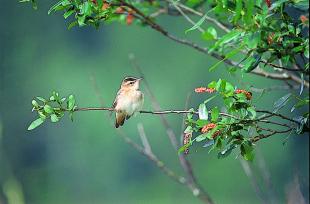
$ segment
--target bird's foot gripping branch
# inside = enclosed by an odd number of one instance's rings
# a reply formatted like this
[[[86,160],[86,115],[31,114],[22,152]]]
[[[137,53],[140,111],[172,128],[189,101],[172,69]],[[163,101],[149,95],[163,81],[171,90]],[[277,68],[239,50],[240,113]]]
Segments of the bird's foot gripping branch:
[[[223,158],[229,155],[235,149],[239,148],[242,156],[247,160],[252,160],[254,157],[253,149],[254,143],[262,139],[278,134],[284,134],[288,135],[294,132],[300,134],[309,130],[309,113],[291,118],[277,112],[286,105],[289,100],[295,100],[297,101],[291,110],[304,106],[308,106],[309,100],[300,98],[292,94],[288,94],[275,101],[273,110],[257,110],[252,99],[252,93],[246,90],[236,88],[230,83],[221,79],[217,81],[213,81],[206,87],[195,88],[195,92],[199,94],[206,94],[206,99],[196,109],[192,108],[188,110],[150,111],[140,111],[140,113],[147,114],[187,114],[186,121],[187,126],[184,132],[183,146],[179,148],[179,153],[183,152],[188,155],[190,146],[196,143],[201,143],[203,147],[207,147],[211,150],[219,150],[218,157]],[[40,125],[45,121],[49,119],[53,122],[57,122],[68,112],[71,120],[74,112],[81,111],[101,110],[102,111],[114,111],[113,108],[98,107],[86,108],[78,108],[73,94],[66,98],[61,98],[57,92],[53,92],[51,96],[47,99],[40,97],[36,97],[32,102],[33,110],[37,111],[39,118],[33,121],[27,129],[32,130]],[[210,102],[217,98],[217,106],[210,107]]]

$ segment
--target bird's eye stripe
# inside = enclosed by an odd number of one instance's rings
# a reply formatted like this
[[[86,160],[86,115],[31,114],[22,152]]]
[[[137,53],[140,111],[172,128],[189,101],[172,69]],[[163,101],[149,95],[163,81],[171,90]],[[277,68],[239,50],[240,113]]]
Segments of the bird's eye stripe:
[[[126,77],[124,80],[125,82],[130,81],[136,81],[137,79],[138,78],[130,77]]]

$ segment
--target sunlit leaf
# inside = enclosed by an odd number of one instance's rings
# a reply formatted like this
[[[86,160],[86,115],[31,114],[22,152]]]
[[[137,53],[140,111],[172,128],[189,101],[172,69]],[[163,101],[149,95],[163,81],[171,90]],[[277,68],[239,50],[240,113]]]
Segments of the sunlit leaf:
[[[211,118],[212,122],[216,122],[218,120],[219,114],[220,112],[218,107],[217,106],[213,108],[212,107],[211,114]]]
[[[32,130],[36,128],[41,125],[44,121],[44,119],[43,118],[39,118],[37,119],[30,124],[28,128],[28,130]]]
[[[198,113],[199,117],[199,119],[208,120],[208,112],[205,104],[203,103],[199,105]]]
[[[204,15],[194,26],[186,30],[185,33],[187,33],[191,31],[195,30],[201,26],[201,25],[205,20],[207,16],[208,15]]]
[[[280,98],[275,102],[274,103],[274,111],[272,112],[277,112],[279,110],[283,107],[285,106],[292,94],[290,93],[288,94],[287,94],[284,96]]]

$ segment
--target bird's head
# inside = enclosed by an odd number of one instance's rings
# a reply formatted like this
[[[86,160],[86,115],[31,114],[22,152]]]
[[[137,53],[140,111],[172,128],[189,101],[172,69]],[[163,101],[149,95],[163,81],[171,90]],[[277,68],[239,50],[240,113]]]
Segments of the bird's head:
[[[129,77],[125,77],[122,82],[121,87],[122,88],[129,89],[138,90],[139,88],[140,82],[142,79],[143,78]]]

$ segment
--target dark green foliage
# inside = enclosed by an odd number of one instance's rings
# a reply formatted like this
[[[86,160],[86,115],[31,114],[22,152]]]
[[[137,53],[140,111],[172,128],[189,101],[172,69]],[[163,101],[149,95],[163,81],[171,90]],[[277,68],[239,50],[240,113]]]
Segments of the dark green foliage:
[[[188,148],[194,143],[204,142],[204,147],[210,147],[211,145],[210,151],[218,149],[218,158],[225,158],[238,146],[244,159],[251,161],[254,157],[253,149],[254,149],[253,143],[256,142],[256,136],[262,136],[273,131],[265,128],[261,124],[265,121],[266,115],[258,115],[255,106],[252,101],[252,93],[246,90],[237,89],[230,83],[222,79],[208,83],[209,90],[201,88],[195,92],[210,94],[216,94],[209,98],[203,103],[198,106],[198,118],[192,113],[188,114],[186,122],[187,127],[185,133],[191,132],[193,135],[191,142],[180,148],[178,152],[181,152]],[[295,129],[297,134],[302,134],[307,126],[308,117],[308,113],[305,117],[301,116],[295,120],[297,125]],[[292,94],[287,94],[277,100],[274,104],[274,114],[286,105],[289,99],[293,99]],[[216,106],[211,108],[211,111],[207,111],[208,103],[217,96],[223,100],[221,105],[223,112]],[[308,104],[309,100],[297,99],[301,100],[293,107],[297,107],[297,104]],[[292,128],[287,131],[294,130]]]
[[[310,23],[306,16],[302,16],[298,19],[292,17],[287,13],[287,9],[294,9],[301,10],[305,15],[309,4],[306,0],[280,0],[271,2],[259,0],[248,1],[240,0],[218,0],[200,1],[192,0],[183,2],[188,11],[193,10],[201,12],[200,17],[196,23],[192,22],[193,26],[184,32],[188,35],[199,29],[202,33],[201,38],[206,41],[210,41],[209,45],[204,52],[215,56],[219,60],[213,66],[209,67],[209,71],[213,71],[224,62],[233,66],[229,68],[230,73],[236,72],[236,67],[242,68],[243,73],[250,73],[255,71],[259,65],[261,69],[273,68],[267,73],[273,73],[276,69],[297,66],[297,58],[304,60],[304,66],[298,68],[297,76],[302,80],[299,95],[303,93],[305,80],[309,75],[309,66],[308,62],[309,54],[309,37],[306,31]],[[247,160],[254,159],[253,144],[260,136],[274,131],[264,129],[258,124],[264,115],[259,115],[251,99],[252,95],[249,91],[236,89],[233,85],[222,79],[209,83],[208,88],[215,90],[215,95],[207,98],[198,108],[187,116],[187,127],[185,132],[197,135],[187,144],[180,148],[180,152],[186,150],[195,142],[206,142],[207,146],[212,146],[211,150],[216,149],[220,151],[219,158],[227,157],[235,148],[239,147],[241,155]],[[60,11],[65,19],[70,19],[69,29],[75,26],[93,26],[98,29],[100,24],[116,21],[124,22],[129,25],[133,22],[143,25],[147,25],[168,37],[167,32],[156,23],[156,16],[152,15],[160,9],[166,7],[168,2],[175,10],[167,12],[174,12],[181,15],[177,8],[178,1],[139,1],[117,0],[104,1],[98,0],[59,0],[49,9],[48,14]],[[70,96],[66,99],[60,99],[57,93],[53,93],[49,100],[38,98],[32,102],[34,108],[38,113],[40,118],[36,120],[30,125],[29,129],[33,129],[41,124],[48,118],[53,122],[58,122],[67,110],[71,118],[76,106],[74,96]],[[290,92],[274,103],[274,107],[271,113],[276,114],[292,100],[297,101],[291,108],[291,112],[300,107],[306,107],[309,103],[309,97],[301,98]],[[297,134],[303,133],[308,126],[309,113],[307,112],[288,120],[296,124],[294,128]],[[216,97],[221,98],[224,104],[214,107],[208,107],[208,103]],[[215,18],[214,25],[208,25],[207,29],[202,29],[210,16]],[[24,0],[20,2],[31,2],[36,9],[36,0]],[[227,63],[232,59],[238,59],[239,63]],[[225,28],[221,30],[217,27],[212,27],[219,24]],[[191,44],[181,40],[182,44]],[[196,119],[195,113],[199,113]],[[262,62],[264,67],[260,66]]]

